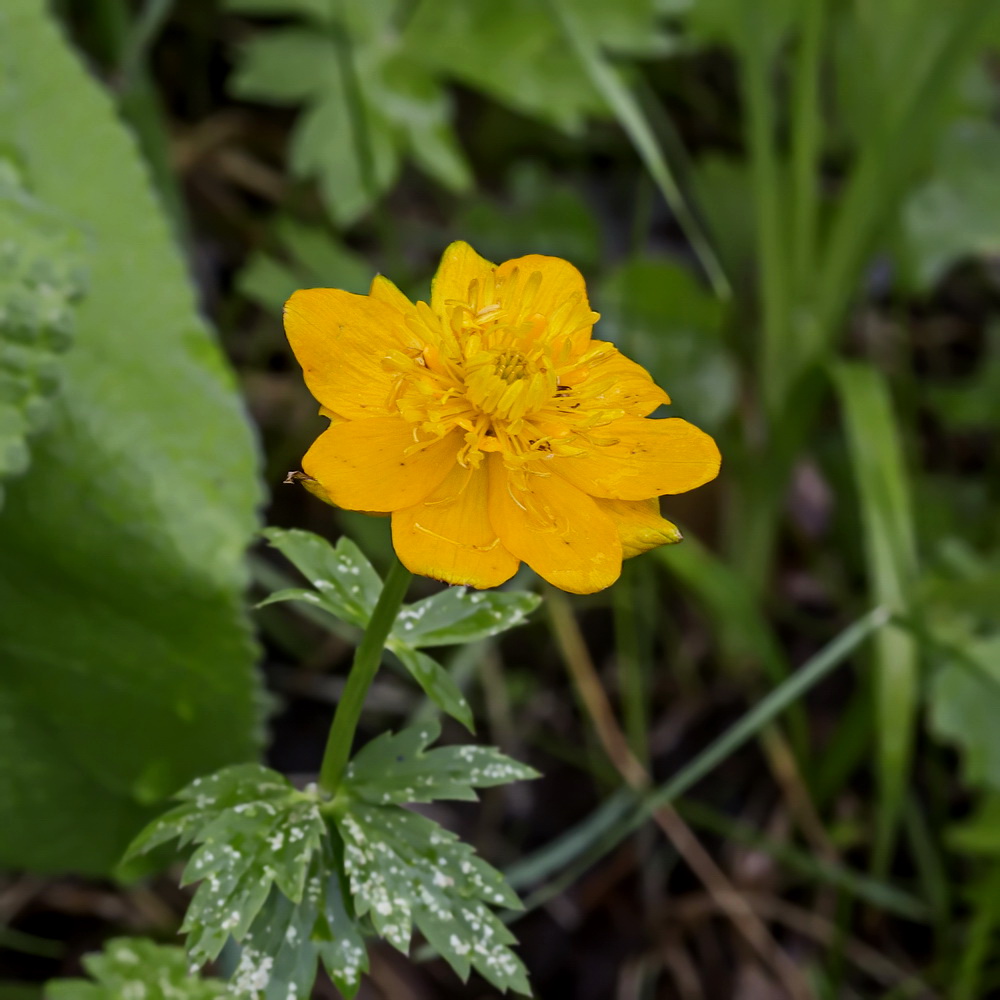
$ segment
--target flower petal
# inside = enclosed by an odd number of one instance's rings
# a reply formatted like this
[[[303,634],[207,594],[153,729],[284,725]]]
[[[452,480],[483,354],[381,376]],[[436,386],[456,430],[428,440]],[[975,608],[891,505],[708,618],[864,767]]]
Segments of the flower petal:
[[[414,443],[413,426],[398,418],[375,418],[334,424],[315,441],[303,460],[303,469],[308,476],[318,481],[333,503],[342,508],[370,512],[388,512],[411,506],[425,497],[439,485],[455,464],[457,453],[463,442],[463,433],[455,431],[408,454]]]
[[[551,460],[550,467],[567,481],[595,497],[628,500],[642,500],[654,495],[683,493],[716,478],[721,462],[718,448],[711,436],[680,418],[654,419],[626,416],[596,430],[594,435],[616,442],[603,445],[592,445],[585,454],[574,457],[558,457]]]
[[[598,396],[592,397],[601,409],[620,409],[633,416],[645,417],[660,405],[669,403],[670,399],[666,392],[657,385],[645,369],[622,354],[612,343],[591,340],[588,351],[596,349],[610,348],[610,352],[597,360],[591,365],[588,377],[582,388],[586,393],[587,387],[607,383]]]
[[[504,548],[490,523],[487,511],[488,474],[485,464],[478,469],[466,469],[456,464],[441,484],[419,503],[392,513],[393,545],[401,561],[412,572],[457,585],[469,585],[480,589],[499,585],[512,577],[520,562]]]
[[[469,291],[471,282],[478,280],[480,290],[491,281],[496,266],[482,257],[468,244],[461,241],[451,243],[445,250],[437,271],[432,282],[431,306],[435,313],[444,318],[450,311],[449,302],[469,303]]]
[[[607,499],[596,499],[597,506],[612,519],[616,526],[622,546],[624,558],[630,558],[662,545],[675,543],[682,540],[681,532],[674,524],[661,516],[658,498],[654,497],[646,500],[630,501]]]
[[[533,316],[540,315],[547,317],[546,337],[550,342],[569,337],[574,355],[582,352],[588,345],[593,324],[599,319],[599,315],[591,310],[583,277],[576,267],[561,258],[541,255],[527,255],[504,262],[496,270],[499,301],[511,323],[528,322]]]
[[[518,485],[504,466],[501,455],[489,455],[489,518],[503,545],[516,557],[524,561],[541,576],[556,587],[574,593],[594,593],[612,584],[621,573],[622,548],[614,522],[591,497],[557,476],[527,475],[524,488]]]
[[[415,311],[415,306],[398,288],[391,280],[380,274],[374,277],[370,285],[369,298],[383,303],[403,314]]]
[[[382,359],[390,350],[402,350],[413,340],[398,311],[377,300],[336,289],[297,290],[285,304],[284,319],[286,335],[302,368],[307,386],[320,403],[349,420],[389,415],[387,406],[393,387],[391,375],[382,365]]]

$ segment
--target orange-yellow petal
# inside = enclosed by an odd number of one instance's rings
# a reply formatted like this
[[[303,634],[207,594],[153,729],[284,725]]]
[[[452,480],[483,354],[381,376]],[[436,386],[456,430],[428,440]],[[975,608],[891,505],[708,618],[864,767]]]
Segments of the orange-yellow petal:
[[[549,343],[557,343],[568,338],[574,355],[583,351],[589,343],[592,327],[600,316],[591,310],[583,277],[575,266],[560,258],[534,254],[506,261],[497,268],[496,273],[500,304],[511,322],[530,322],[532,317],[540,315],[547,318],[545,337]]]
[[[284,320],[286,335],[302,368],[307,386],[321,404],[349,420],[389,415],[388,403],[393,389],[392,375],[382,366],[382,360],[390,351],[404,349],[413,339],[399,313],[381,301],[336,289],[306,289],[295,292],[285,305]]]
[[[666,392],[657,385],[645,369],[622,354],[612,344],[599,341],[591,341],[588,350],[608,348],[610,353],[597,359],[590,367],[586,381],[583,386],[584,392],[591,386],[601,386],[601,392],[594,398],[594,405],[604,409],[620,409],[633,416],[645,417],[660,405],[669,403],[670,399]]]
[[[468,303],[470,298],[470,285],[477,280],[480,293],[485,286],[492,287],[492,279],[496,266],[482,257],[467,243],[458,240],[446,248],[432,282],[431,307],[439,316],[446,316],[451,310],[450,302]]]
[[[626,416],[594,431],[593,437],[610,443],[591,445],[582,456],[553,458],[549,464],[552,470],[592,496],[612,499],[641,500],[653,496],[686,492],[714,479],[718,472],[721,460],[718,448],[711,436],[680,418],[654,419]]]
[[[318,411],[320,416],[324,417],[331,421],[331,423],[339,423],[345,421],[347,418],[337,413],[325,406],[321,405]]]
[[[392,281],[382,275],[376,275],[373,279],[370,286],[369,297],[374,300],[380,301],[402,314],[415,310],[415,306],[398,288]]]
[[[393,545],[401,561],[412,572],[454,584],[484,588],[497,586],[514,576],[520,561],[504,548],[490,523],[487,511],[488,475],[485,463],[478,469],[466,469],[456,464],[441,484],[423,500],[412,506],[394,512],[392,516]]]
[[[501,456],[493,453],[489,458],[489,519],[504,547],[556,587],[574,593],[593,593],[611,585],[621,573],[622,547],[614,522],[591,497],[557,476],[527,475],[523,486],[517,484],[505,467]]]
[[[672,544],[682,540],[681,532],[674,524],[661,516],[658,498],[654,497],[646,500],[632,501],[605,499],[596,499],[597,506],[612,519],[618,531],[624,558],[630,558],[665,544]]]
[[[463,434],[457,431],[414,450],[413,427],[398,417],[348,421],[333,425],[317,438],[303,460],[303,469],[308,476],[318,481],[333,503],[345,509],[373,512],[388,512],[410,506],[425,497],[439,485],[455,464],[457,453],[463,442]]]

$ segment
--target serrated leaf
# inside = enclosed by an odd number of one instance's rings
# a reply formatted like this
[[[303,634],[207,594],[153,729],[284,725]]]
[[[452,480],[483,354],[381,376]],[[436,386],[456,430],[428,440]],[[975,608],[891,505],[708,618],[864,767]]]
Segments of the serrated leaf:
[[[451,0],[422,0],[407,23],[404,38],[405,47],[432,73],[458,80],[514,108],[573,132],[580,130],[587,115],[608,113],[605,104],[568,48],[559,27],[546,4],[531,0],[508,0],[504,3],[456,3]],[[668,36],[659,28],[653,0],[619,0],[611,5],[600,0],[575,0],[574,11],[586,35],[613,50],[640,55],[663,54],[670,47]]]
[[[525,616],[537,607],[541,598],[526,592],[468,593],[465,588],[451,588],[415,604],[402,606],[386,644],[436,706],[473,732],[475,723],[468,702],[448,672],[435,660],[417,647],[462,644],[483,639],[525,622]],[[365,628],[381,591],[381,580],[354,542],[342,537],[334,548],[324,539],[307,531],[270,528],[263,533],[309,580],[315,589],[287,588],[271,594],[257,606],[288,601],[302,602],[323,609],[343,621]]]
[[[233,95],[239,98],[264,101],[273,104],[296,104],[322,93],[326,85],[326,75],[339,73],[336,48],[328,36],[304,28],[289,27],[255,35],[240,47],[236,70],[229,80],[229,87]]]
[[[525,622],[526,616],[537,608],[541,600],[540,596],[526,592],[469,592],[463,587],[453,587],[401,609],[393,626],[391,637],[415,648],[469,643],[493,636]]]
[[[48,416],[50,401],[56,393],[61,373],[60,356],[68,349],[75,333],[74,306],[84,291],[83,242],[78,232],[28,195],[10,164],[0,158],[0,507],[3,502],[2,481],[25,471],[29,463],[28,437],[41,430]]]
[[[103,952],[89,955],[83,959],[84,966],[93,981],[78,979],[52,980],[45,986],[45,1000],[130,1000],[135,997],[144,1000],[223,1000],[227,995],[226,986],[221,980],[193,975],[189,970],[189,962],[182,948],[160,945],[142,938],[116,938],[105,943]]]
[[[1000,254],[1000,195],[996,183],[997,166],[1000,161],[1000,127],[986,119],[959,121],[943,137],[932,177],[911,195],[904,209],[904,234],[914,265],[920,290],[930,290],[952,264],[965,257]]]
[[[284,1000],[309,997],[320,960],[346,998],[353,997],[368,966],[363,936],[341,888],[341,874],[317,796],[313,791],[299,792],[282,775],[255,764],[227,769],[192,783],[179,794],[182,804],[153,824],[134,843],[131,853],[143,853],[172,838],[197,844],[182,875],[182,884],[200,881],[183,923],[190,959],[198,965],[214,959],[230,937],[240,945],[239,959],[229,984],[229,993],[252,1000]]]
[[[181,929],[188,933],[188,951],[199,965],[215,959],[230,935],[237,941],[244,939],[275,886],[294,904],[302,900],[308,872],[324,841],[326,829],[315,794],[299,792],[281,774],[257,765],[242,765],[194,781],[177,795],[183,804],[149,826],[134,843],[128,856],[144,853],[173,838],[198,844],[185,869],[181,883],[200,882]]]
[[[395,142],[377,108],[365,105],[354,110],[339,77],[329,77],[327,86],[320,97],[306,108],[296,125],[290,148],[290,166],[297,176],[305,178],[317,177],[321,194],[335,221],[344,226],[355,223],[393,183],[401,168]],[[359,148],[358,136],[363,131],[366,147]],[[354,115],[361,119],[360,127],[354,124]]]
[[[323,883],[322,906],[313,939],[317,942],[320,958],[331,979],[347,1000],[354,996],[360,984],[360,974],[369,968],[366,946],[361,931],[356,922],[343,890],[340,872],[327,875]]]
[[[518,909],[521,904],[500,873],[474,855],[472,848],[426,817],[395,806],[370,805],[345,797],[334,817],[344,843],[344,863],[357,914],[369,916],[377,932],[402,952],[408,953],[413,927],[417,927],[463,980],[473,967],[500,990],[512,989],[530,996],[526,973],[521,962],[509,947],[516,940],[486,904]]]
[[[314,587],[314,591],[299,589],[280,591],[261,602],[261,606],[280,601],[300,600],[322,607],[338,618],[362,628],[366,626],[380,594],[382,585],[380,578],[365,556],[351,540],[345,537],[340,538],[335,547],[318,535],[299,529],[267,528],[263,533],[267,540],[292,562]]]
[[[236,95],[274,103],[305,103],[303,112],[297,121],[290,148],[290,164],[296,175],[318,180],[320,191],[335,220],[345,226],[357,221],[396,180],[404,154],[410,154],[420,167],[453,191],[467,188],[472,178],[452,128],[450,97],[434,74],[426,69],[394,28],[395,5],[364,0],[347,0],[316,18],[314,11],[302,10],[309,23],[274,29],[247,42],[238,61],[240,67],[230,83]],[[336,23],[315,23],[335,14]]]
[[[28,474],[10,484],[0,520],[0,734],[0,865],[107,874],[134,832],[149,820],[153,806],[197,774],[256,755],[258,711],[253,645],[244,611],[245,549],[254,531],[260,494],[254,442],[229,369],[196,307],[192,287],[132,136],[122,124],[111,100],[66,44],[47,6],[32,0],[5,0],[0,6],[0,132],[34,197],[87,232],[88,289],[77,310],[77,342],[65,356],[64,376],[45,431],[34,438]]]
[[[467,700],[453,678],[442,665],[429,656],[398,641],[390,640],[387,644],[427,696],[439,709],[457,720],[471,732],[475,731],[474,717]]]
[[[321,23],[330,20],[332,7],[330,0],[224,0],[224,7],[231,12],[247,15],[267,17],[300,16],[311,18]]]
[[[971,786],[983,786],[1000,791],[1000,730],[996,725],[1000,704],[1000,633],[985,637],[970,636],[963,629],[951,643],[966,654],[961,660],[954,658],[943,663],[933,677],[930,688],[929,707],[931,727],[938,737],[956,745],[960,751],[965,779]]]
[[[476,789],[540,777],[535,770],[508,757],[495,748],[470,745],[426,748],[439,737],[440,727],[434,722],[408,728],[397,734],[385,733],[368,743],[349,764],[345,775],[344,786],[356,798],[379,805],[451,800],[477,800]]]

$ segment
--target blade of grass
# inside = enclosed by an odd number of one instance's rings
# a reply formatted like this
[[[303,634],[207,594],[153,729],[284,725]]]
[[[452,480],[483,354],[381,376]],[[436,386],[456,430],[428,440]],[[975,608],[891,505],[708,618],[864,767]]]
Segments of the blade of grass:
[[[826,0],[813,0],[803,6],[799,40],[794,67],[794,80],[791,90],[791,183],[793,220],[790,261],[793,271],[793,285],[800,298],[808,297],[814,278],[814,258],[816,247],[816,234],[820,203],[819,179],[822,149],[823,119],[820,104],[820,80],[822,65],[822,45],[826,12]]]
[[[834,380],[844,413],[848,446],[860,500],[870,591],[876,601],[897,613],[907,613],[909,590],[917,569],[916,548],[907,474],[888,387],[882,375],[870,365],[846,361],[833,368]],[[917,643],[908,632],[894,624],[880,633],[875,644],[876,770],[879,789],[878,818],[872,869],[879,874],[887,867],[901,816],[910,766],[917,711]]]
[[[945,860],[942,855],[940,839],[935,836],[919,798],[911,793],[907,799],[904,818],[905,828],[922,888],[922,895],[928,902],[932,912],[938,941],[942,943],[948,939],[952,897]]]
[[[990,17],[997,17],[997,6],[983,0],[965,0],[957,5],[938,50],[926,64],[914,59],[901,63],[912,76],[892,80],[899,92],[910,95],[893,120],[885,120],[870,141],[861,149],[858,167],[851,173],[823,258],[817,309],[817,335],[822,339],[811,348],[817,362],[830,346],[841,319],[856,291],[858,278],[876,237],[895,213],[907,190],[909,175],[918,164],[940,125],[939,109],[954,93],[955,81],[981,43]]]
[[[624,786],[607,798],[585,818],[556,839],[528,856],[512,864],[504,873],[512,888],[518,889],[541,882],[560,869],[568,868],[581,859],[586,859],[587,868],[597,859],[593,857],[594,849],[635,806],[638,800],[634,792]]]
[[[977,904],[969,924],[964,948],[959,955],[958,966],[952,996],[954,1000],[975,1000],[985,995],[981,989],[981,981],[987,962],[991,956],[994,935],[1000,918],[1000,865],[992,865],[985,878],[981,880],[977,894]]]
[[[785,255],[786,244],[780,171],[776,141],[776,112],[771,77],[774,44],[767,36],[764,17],[750,5],[745,5],[739,49],[742,89],[747,106],[746,125],[756,220],[759,295],[762,312],[762,330],[758,368],[758,378],[766,409],[773,421],[780,416],[788,384],[797,370],[798,344],[789,340],[790,296],[788,283],[789,267]]]
[[[767,926],[747,903],[690,828],[670,804],[665,803],[652,810],[650,817],[661,830],[692,872],[704,886],[709,897],[794,1000],[809,1000],[813,995],[802,970],[776,941]],[[635,791],[644,792],[652,783],[649,773],[631,751],[601,684],[567,597],[553,588],[548,588],[546,604],[557,645],[578,697],[604,752],[624,781]]]
[[[715,833],[727,839],[767,854],[787,869],[805,878],[830,885],[879,909],[919,923],[927,923],[930,913],[928,907],[922,900],[897,888],[890,883],[853,870],[841,864],[824,861],[814,854],[760,833],[753,827],[732,818],[704,804],[682,799],[676,808],[696,828]]]
[[[614,113],[678,221],[701,264],[715,293],[720,299],[728,300],[731,295],[731,287],[716,253],[687,203],[673,172],[638,101],[578,21],[573,5],[567,0],[546,0],[566,39],[595,88],[600,93]]]
[[[121,80],[120,90],[126,93],[138,84],[140,75],[144,70],[151,48],[172,10],[175,0],[146,0],[129,27],[123,40],[119,69]]]
[[[687,791],[729,756],[753,738],[779,715],[837,667],[868,638],[882,629],[890,619],[889,610],[883,607],[876,607],[847,628],[771,692],[648,798],[631,822],[631,830],[647,820],[651,811],[662,804],[671,802]]]
[[[558,886],[550,892],[553,882],[540,888],[528,901],[537,900],[536,906],[555,895],[616,847],[647,820],[652,811],[661,803],[674,801],[753,737],[765,726],[837,667],[867,639],[887,623],[890,617],[885,609],[876,608],[850,626],[699,754],[671,780],[650,795],[641,798],[626,788],[607,799],[589,816],[551,843],[513,866],[509,873],[513,886],[520,888],[549,877],[561,868],[563,872],[552,881]],[[877,882],[862,876],[830,875],[837,867],[821,861],[815,861],[817,877],[830,877],[841,888],[871,897]],[[879,905],[887,909],[903,907],[911,919],[918,919],[919,903],[902,902],[902,896],[893,897],[883,884]]]
[[[865,641],[884,627],[891,620],[887,608],[877,607],[849,626],[715,740],[699,753],[672,778],[645,798],[625,821],[610,828],[595,847],[596,857],[602,856],[649,819],[653,811],[661,805],[674,801],[755,736],[785,710],[835,669]]]
[[[650,639],[646,623],[640,613],[642,593],[650,591],[637,584],[648,579],[644,571],[649,564],[633,560],[623,567],[623,575],[612,593],[616,655],[621,693],[624,726],[631,750],[644,766],[648,766],[649,694],[648,690]]]
[[[847,705],[838,715],[836,729],[818,757],[811,784],[818,807],[823,810],[839,795],[855,771],[867,763],[870,757],[874,711],[869,691],[860,687],[852,695]]]

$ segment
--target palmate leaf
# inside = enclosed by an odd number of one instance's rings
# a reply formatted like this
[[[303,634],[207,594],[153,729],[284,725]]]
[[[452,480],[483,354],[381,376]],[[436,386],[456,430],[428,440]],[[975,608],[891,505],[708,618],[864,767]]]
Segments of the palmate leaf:
[[[453,678],[440,663],[425,653],[397,641],[393,641],[387,644],[430,700],[441,710],[457,720],[470,732],[475,732],[474,718],[470,705]]]
[[[484,639],[525,623],[528,615],[540,604],[539,596],[526,592],[469,592],[465,587],[453,587],[401,609],[385,646],[395,655],[435,705],[473,731],[472,711],[454,680],[438,662],[423,652],[422,648],[467,643]],[[333,548],[325,539],[304,530],[268,528],[263,535],[291,561],[310,582],[313,588],[286,588],[267,597],[259,606],[286,601],[299,601],[327,611],[336,618],[362,628],[366,626],[381,591],[381,581],[373,567],[354,542],[342,537]]]
[[[143,854],[175,838],[181,847],[196,844],[183,873],[182,884],[199,883],[183,923],[189,957],[198,966],[215,959],[229,938],[241,944],[240,959],[229,986],[231,993],[254,1000],[287,1000],[288,996],[308,997],[316,974],[317,962],[321,960],[345,997],[353,996],[368,965],[363,938],[342,892],[326,821],[321,812],[321,798],[313,787],[300,792],[279,773],[258,765],[240,765],[194,781],[178,794],[181,804],[150,825],[131,845],[129,857]]]
[[[274,888],[243,940],[240,960],[230,988],[238,995],[270,1000],[309,997],[320,961],[342,995],[350,1000],[359,988],[362,974],[369,966],[364,939],[343,895],[340,875],[328,854],[316,856],[311,866],[302,898],[297,904]]]
[[[402,952],[407,954],[414,926],[464,980],[473,968],[500,989],[531,995],[524,966],[509,947],[516,940],[489,907],[522,908],[501,874],[477,856],[471,847],[428,818],[399,806],[403,803],[476,798],[473,789],[536,777],[537,773],[490,748],[468,746],[425,749],[437,735],[436,726],[425,725],[381,736],[364,748],[350,764],[332,813],[344,845],[344,864],[356,912],[369,917],[377,932]]]
[[[386,733],[369,742],[352,760],[346,771],[345,784],[354,798],[379,805],[454,800],[476,800],[475,789],[495,786],[540,777],[537,771],[510,758],[494,748],[471,745],[426,748],[439,737],[440,728],[435,722],[409,728],[397,734]]]
[[[580,131],[588,114],[607,114],[607,106],[568,47],[548,4],[530,0],[509,0],[503,3],[463,3],[452,0],[421,0],[406,24],[404,39],[406,50],[436,76],[458,80],[514,108],[572,132]],[[643,56],[660,55],[669,50],[670,39],[659,25],[655,0],[618,0],[613,4],[600,0],[574,0],[574,12],[585,34],[618,53]]]
[[[239,765],[195,781],[179,793],[180,804],[144,830],[130,848],[129,856],[144,854],[172,840],[192,849],[181,883],[199,883],[183,924],[189,957],[198,966],[215,959],[230,937],[240,945],[240,958],[229,984],[229,992],[249,1000],[284,1000],[308,997],[320,961],[344,997],[353,997],[368,966],[364,935],[366,925],[406,953],[415,926],[464,979],[474,967],[499,988],[529,992],[524,968],[509,947],[515,940],[489,907],[519,908],[520,902],[499,873],[439,824],[400,806],[407,803],[475,798],[475,789],[536,777],[536,772],[491,748],[472,746],[428,748],[440,729],[428,724],[378,738],[363,749],[348,766],[342,786],[331,800],[312,785],[300,792],[282,775],[259,765]]]
[[[325,829],[316,795],[297,791],[282,775],[258,765],[240,765],[194,781],[179,793],[182,804],[150,825],[134,842],[128,854],[131,858],[175,838],[184,846],[192,842],[198,845],[184,871],[181,884],[200,882],[184,921],[189,953],[199,965],[215,959],[229,936],[242,941],[275,886],[294,904],[302,900],[309,868],[322,843]]]
[[[354,223],[391,186],[400,171],[403,156],[410,156],[418,166],[445,186],[457,191],[469,187],[470,173],[451,127],[451,97],[403,43],[393,25],[396,3],[352,0],[333,6],[299,0],[284,3],[229,0],[230,8],[243,13],[283,13],[304,18],[301,23],[260,33],[242,46],[230,87],[235,96],[275,104],[305,104],[291,140],[290,158],[293,171],[302,177],[315,177],[334,219],[343,225]]]
[[[345,866],[357,913],[369,916],[378,934],[407,955],[414,925],[464,981],[472,967],[502,991],[511,989],[530,996],[525,968],[509,946],[517,941],[486,903],[520,910],[521,904],[500,873],[475,856],[471,848],[428,818],[395,806],[361,805],[337,816],[337,826],[345,845]]]
[[[392,629],[391,638],[415,648],[469,643],[493,636],[526,622],[528,615],[537,608],[542,599],[537,595],[525,592],[470,593],[463,587],[454,587],[402,608]]]
[[[93,980],[71,979],[49,981],[45,989],[45,1000],[141,1000],[224,1000],[228,995],[225,983],[218,979],[197,976],[190,971],[188,958],[182,948],[160,945],[142,938],[118,938],[107,941],[102,952],[89,955],[83,959],[83,965]]]
[[[269,596],[259,606],[290,600],[298,600],[322,608],[342,621],[363,628],[367,625],[381,591],[382,581],[366,557],[350,539],[342,536],[335,548],[318,535],[299,529],[266,528],[262,533],[309,581],[314,589],[298,588],[283,590]]]

